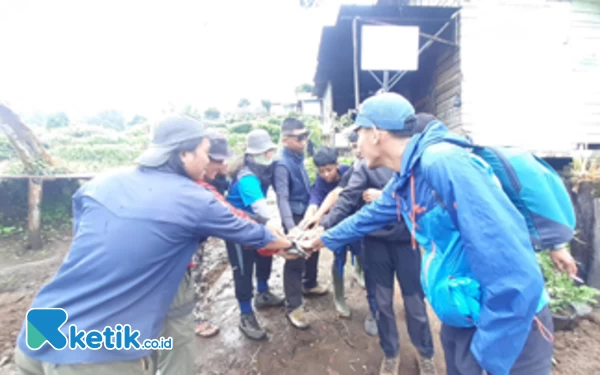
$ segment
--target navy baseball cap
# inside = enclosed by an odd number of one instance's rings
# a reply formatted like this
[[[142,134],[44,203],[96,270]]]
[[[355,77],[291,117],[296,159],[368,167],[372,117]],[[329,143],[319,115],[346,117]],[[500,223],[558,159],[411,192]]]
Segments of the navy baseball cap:
[[[416,120],[414,107],[406,98],[396,93],[385,92],[371,97],[365,100],[360,106],[354,122],[356,132],[359,128],[375,128],[388,131],[405,132],[409,135],[412,135]]]

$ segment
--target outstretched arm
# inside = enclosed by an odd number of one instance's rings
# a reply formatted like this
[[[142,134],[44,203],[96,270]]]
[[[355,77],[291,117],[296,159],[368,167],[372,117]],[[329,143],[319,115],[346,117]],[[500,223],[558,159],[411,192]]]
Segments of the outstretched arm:
[[[291,242],[279,235],[275,230],[271,230],[264,226],[255,223],[247,219],[238,217],[222,203],[213,196],[205,200],[207,203],[202,206],[203,208],[198,214],[198,226],[197,230],[202,237],[217,237],[226,240],[242,244],[251,248],[284,249],[291,247]],[[205,219],[210,217],[210,221]]]
[[[371,204],[365,206],[354,215],[346,219],[333,228],[327,231],[318,239],[312,245],[317,248],[320,242],[330,249],[337,249],[362,238],[366,235],[383,227],[388,224],[398,220],[396,206],[396,202],[392,195],[396,179],[392,179],[385,187],[381,197]]]

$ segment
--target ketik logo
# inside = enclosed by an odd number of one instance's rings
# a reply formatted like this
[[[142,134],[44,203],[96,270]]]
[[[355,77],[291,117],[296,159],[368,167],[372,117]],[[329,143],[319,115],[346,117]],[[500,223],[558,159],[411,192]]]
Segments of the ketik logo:
[[[64,309],[56,308],[45,308],[41,309],[30,309],[27,314],[26,319],[26,345],[32,350],[39,350],[46,342],[51,345],[54,349],[60,350],[65,348],[69,342],[66,337],[59,329],[66,323],[68,318],[67,313]]]

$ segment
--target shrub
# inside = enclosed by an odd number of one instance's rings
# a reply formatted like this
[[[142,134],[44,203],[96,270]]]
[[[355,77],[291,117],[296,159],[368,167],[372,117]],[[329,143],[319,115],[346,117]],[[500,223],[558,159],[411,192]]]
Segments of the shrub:
[[[7,160],[17,156],[12,146],[9,141],[4,135],[0,135],[0,160]]]
[[[572,303],[580,303],[592,305],[596,303],[596,297],[600,295],[600,291],[584,285],[580,286],[575,285],[574,281],[567,275],[556,270],[548,252],[544,251],[536,254],[541,267],[544,278],[546,282],[546,286],[551,297],[550,308],[554,314],[567,310]]]
[[[232,133],[241,134],[247,134],[253,129],[253,125],[250,123],[238,123],[240,124],[235,124],[230,126],[229,129]]]
[[[228,137],[228,142],[229,146],[233,153],[237,155],[241,155],[243,154],[245,150],[246,140],[246,136],[241,134],[230,134]]]
[[[277,125],[277,126],[269,124],[263,124],[265,123],[261,124],[258,124],[257,127],[258,128],[266,130],[269,134],[273,142],[277,144],[280,140],[281,130],[280,126]]]

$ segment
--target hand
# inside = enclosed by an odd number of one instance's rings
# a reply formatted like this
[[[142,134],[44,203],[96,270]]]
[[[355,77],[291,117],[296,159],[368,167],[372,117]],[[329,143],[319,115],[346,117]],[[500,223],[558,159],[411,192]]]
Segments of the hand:
[[[370,203],[380,197],[382,193],[381,190],[376,189],[372,188],[368,188],[370,189],[365,190],[363,194],[363,198],[365,202]]]
[[[311,232],[312,238],[307,241],[307,247],[313,252],[315,252],[324,247],[324,245],[321,239],[321,235],[325,232],[324,228],[322,226],[318,226]]]
[[[299,225],[299,227],[306,229],[312,229],[315,225],[319,224],[320,221],[322,217],[316,214],[312,216],[303,220]]]
[[[296,226],[288,232],[287,238],[288,238],[294,241],[298,240],[304,235],[304,231],[302,229],[300,225],[298,225]]]
[[[550,251],[550,256],[556,267],[558,269],[562,272],[566,273],[570,276],[576,276],[578,271],[576,263],[574,259],[571,255],[566,248],[560,248],[562,249]]]
[[[278,237],[285,237],[284,232],[283,234],[283,229],[282,225],[280,221],[275,219],[270,219],[265,225],[266,228],[270,230],[272,234]]]
[[[278,255],[282,257],[287,260],[294,260],[299,258],[299,256],[292,254],[289,253],[284,249],[280,250],[279,251],[276,255]]]

